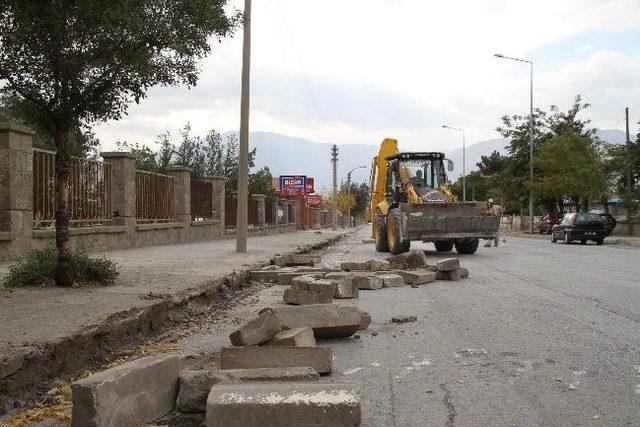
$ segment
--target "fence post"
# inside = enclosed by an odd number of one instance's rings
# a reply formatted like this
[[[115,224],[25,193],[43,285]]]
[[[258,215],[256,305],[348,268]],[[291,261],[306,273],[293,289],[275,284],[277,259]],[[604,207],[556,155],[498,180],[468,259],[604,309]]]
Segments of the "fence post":
[[[177,222],[191,222],[191,181],[191,168],[184,166],[172,165],[167,168],[167,174],[174,178],[173,183],[174,187],[173,192],[174,196],[175,216]]]
[[[262,194],[251,194],[251,198],[257,202],[257,225],[264,225],[266,221],[266,215],[265,211],[266,207],[266,196]]]
[[[225,188],[226,178],[222,176],[214,176],[209,178],[212,183],[212,199],[213,219],[221,221],[223,231],[224,230],[225,224]]]
[[[9,251],[13,257],[30,249],[33,224],[33,162],[32,131],[26,127],[3,120],[0,124],[0,231],[8,232],[10,237],[15,243]]]
[[[131,228],[135,227],[136,217],[136,158],[135,154],[128,152],[103,152],[101,154],[105,163],[112,164],[113,181],[111,206],[114,211],[113,216],[114,224],[119,225],[125,225]]]

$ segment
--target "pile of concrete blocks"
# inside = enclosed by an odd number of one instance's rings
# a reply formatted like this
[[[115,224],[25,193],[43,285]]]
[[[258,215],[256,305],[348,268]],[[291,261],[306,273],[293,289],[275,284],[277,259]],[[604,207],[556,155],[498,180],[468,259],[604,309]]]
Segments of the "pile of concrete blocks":
[[[455,281],[460,280],[469,276],[469,270],[461,266],[458,258],[447,258],[445,259],[438,260],[435,270],[436,270],[436,278],[439,280],[446,280]]]

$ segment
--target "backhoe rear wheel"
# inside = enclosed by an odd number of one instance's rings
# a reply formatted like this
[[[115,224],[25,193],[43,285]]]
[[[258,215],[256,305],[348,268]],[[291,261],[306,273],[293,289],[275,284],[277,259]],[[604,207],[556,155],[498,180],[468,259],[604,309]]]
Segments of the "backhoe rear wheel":
[[[443,240],[441,241],[435,241],[434,244],[437,252],[449,252],[453,249],[454,245],[453,241],[447,240]]]
[[[375,248],[377,252],[389,252],[389,247],[387,237],[387,227],[385,218],[379,209],[375,211],[372,225],[373,229],[373,233],[375,242]]]
[[[410,245],[410,240],[403,240],[400,231],[400,211],[397,209],[391,209],[387,216],[387,238],[390,252],[395,255],[409,251]]]
[[[479,239],[475,238],[465,238],[461,239],[456,239],[455,244],[456,251],[460,254],[474,254],[477,250],[479,243]]]

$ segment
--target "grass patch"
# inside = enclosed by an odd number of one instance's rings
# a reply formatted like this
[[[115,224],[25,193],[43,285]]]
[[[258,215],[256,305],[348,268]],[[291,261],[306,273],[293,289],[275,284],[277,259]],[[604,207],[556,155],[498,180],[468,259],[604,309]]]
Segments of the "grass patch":
[[[57,263],[57,249],[53,246],[47,246],[41,249],[34,249],[27,252],[20,261],[9,268],[9,272],[3,281],[6,286],[24,286],[52,284]],[[113,284],[118,275],[117,264],[113,261],[103,257],[99,258],[91,258],[85,251],[76,250],[72,253],[71,261],[75,283],[79,285],[92,284],[109,285]]]

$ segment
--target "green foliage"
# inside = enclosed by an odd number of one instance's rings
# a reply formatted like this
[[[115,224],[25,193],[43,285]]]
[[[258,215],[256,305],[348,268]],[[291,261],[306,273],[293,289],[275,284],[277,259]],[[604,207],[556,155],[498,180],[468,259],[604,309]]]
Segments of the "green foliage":
[[[261,194],[265,195],[267,201],[273,201],[277,199],[278,195],[273,186],[272,175],[268,167],[264,167],[249,175],[249,186],[248,190],[250,194]]]
[[[468,173],[466,179],[466,193],[468,201],[476,200],[480,201],[489,199],[489,183],[491,178],[483,176],[480,171],[473,171]],[[450,187],[452,191],[461,202],[463,199],[463,195],[462,176]]]
[[[57,250],[53,245],[28,251],[19,262],[9,268],[9,273],[4,279],[4,284],[8,286],[26,286],[47,284],[52,283],[57,263]],[[107,258],[90,258],[85,251],[76,250],[72,255],[71,263],[75,279],[77,284],[95,284],[108,285],[113,284],[118,275],[117,264]]]
[[[568,130],[563,133],[546,140],[535,159],[537,172],[533,186],[534,194],[544,198],[554,199],[560,196],[569,196],[574,200],[588,200],[592,198],[600,198],[606,190],[606,186],[603,162],[598,152],[596,144],[591,137],[576,132],[572,130]]]
[[[151,86],[184,84],[191,86],[196,85],[198,72],[197,61],[211,51],[210,37],[223,38],[232,31],[239,20],[239,15],[230,17],[225,14],[226,1],[194,0],[87,1],[83,0],[50,1],[0,0],[0,81],[4,81],[10,94],[21,99],[31,122],[38,124],[52,136],[57,131],[66,131],[83,123],[120,118],[131,102],[139,103]]]
[[[29,106],[20,98],[12,94],[5,88],[0,89],[0,114],[4,114],[8,118],[13,121],[19,123],[28,127],[34,131],[33,140],[33,146],[42,149],[55,151],[56,147],[55,143],[48,131],[39,124],[29,119],[34,115],[25,110]],[[74,126],[69,132],[69,151],[71,155],[81,157],[96,156],[100,142],[88,126]]]

